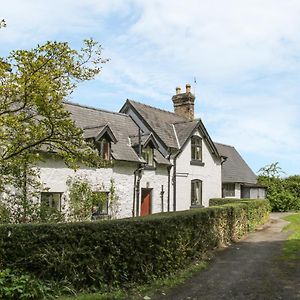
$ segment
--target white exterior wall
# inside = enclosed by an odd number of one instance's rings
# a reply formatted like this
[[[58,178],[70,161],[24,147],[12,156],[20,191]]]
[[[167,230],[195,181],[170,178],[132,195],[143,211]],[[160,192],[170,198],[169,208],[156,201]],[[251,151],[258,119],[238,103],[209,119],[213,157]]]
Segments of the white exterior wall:
[[[162,185],[164,190],[163,203],[163,211],[167,211],[168,189],[168,172],[166,166],[157,166],[155,170],[144,170],[141,180],[140,188],[147,188],[152,189],[151,196],[151,213],[157,213],[162,212],[162,204],[161,195]],[[141,192],[140,195],[141,197]]]
[[[176,189],[177,193],[176,202],[176,210],[185,210],[190,209],[191,203],[191,180],[198,179],[202,181],[202,202],[205,207],[209,206],[209,198],[221,198],[221,163],[217,158],[213,157],[204,139],[198,131],[193,135],[199,135],[202,139],[202,161],[205,165],[204,166],[192,165],[190,164],[191,160],[191,140],[188,141],[182,152],[178,157],[176,161]]]
[[[63,193],[62,200],[62,204],[67,210],[68,204],[68,187],[66,183],[69,178],[77,176],[87,179],[95,190],[100,189],[108,192],[111,185],[111,180],[113,178],[119,205],[117,218],[132,217],[134,186],[134,171],[139,167],[137,163],[114,161],[113,168],[101,168],[101,169],[82,167],[76,171],[67,168],[63,161],[50,156],[45,162],[40,164],[40,181],[44,183],[45,189],[50,192],[58,192]],[[140,188],[149,188],[153,189],[151,194],[152,206],[152,213],[162,212],[160,193],[162,184],[164,187],[164,211],[166,211],[167,207],[168,174],[166,166],[157,166],[156,170],[144,170],[142,175]]]
[[[113,168],[103,168],[99,169],[93,168],[82,167],[76,171],[66,167],[63,161],[52,158],[50,158],[39,166],[40,170],[40,179],[44,184],[45,188],[49,188],[48,192],[59,192],[63,193],[62,202],[62,206],[68,207],[68,187],[66,183],[68,179],[77,176],[81,178],[86,178],[91,183],[92,187],[96,190],[100,189],[108,192],[111,185],[111,179],[113,179],[119,203],[119,208],[117,216],[120,218],[125,217],[130,217],[132,214],[132,204],[133,194],[134,176],[133,172],[137,168],[137,164],[126,162],[115,162]]]

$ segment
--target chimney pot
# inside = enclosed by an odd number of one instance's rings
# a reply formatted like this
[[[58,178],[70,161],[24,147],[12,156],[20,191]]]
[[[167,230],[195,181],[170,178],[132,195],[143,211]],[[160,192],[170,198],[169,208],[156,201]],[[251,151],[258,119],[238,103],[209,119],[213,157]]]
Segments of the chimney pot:
[[[181,92],[181,88],[180,87],[176,87],[176,95],[180,94]]]
[[[186,93],[190,93],[191,91],[191,85],[190,84],[186,84]]]

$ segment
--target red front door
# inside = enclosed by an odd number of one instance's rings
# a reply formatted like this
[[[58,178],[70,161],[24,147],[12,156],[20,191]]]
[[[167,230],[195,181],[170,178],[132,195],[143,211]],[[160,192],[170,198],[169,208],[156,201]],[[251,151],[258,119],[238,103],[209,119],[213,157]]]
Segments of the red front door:
[[[142,189],[141,209],[141,216],[145,216],[151,214],[151,189]]]

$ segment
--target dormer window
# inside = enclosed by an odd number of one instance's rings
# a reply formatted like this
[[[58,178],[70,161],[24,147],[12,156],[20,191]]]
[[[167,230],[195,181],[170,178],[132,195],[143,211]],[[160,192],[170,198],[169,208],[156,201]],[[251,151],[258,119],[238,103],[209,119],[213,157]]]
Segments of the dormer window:
[[[99,147],[98,149],[100,157],[104,160],[110,160],[111,156],[111,144],[109,140],[105,138],[104,138],[99,141]]]
[[[193,136],[191,139],[191,160],[194,161],[202,161],[202,139],[198,136]]]
[[[148,146],[142,150],[142,155],[148,166],[154,167],[154,149]]]

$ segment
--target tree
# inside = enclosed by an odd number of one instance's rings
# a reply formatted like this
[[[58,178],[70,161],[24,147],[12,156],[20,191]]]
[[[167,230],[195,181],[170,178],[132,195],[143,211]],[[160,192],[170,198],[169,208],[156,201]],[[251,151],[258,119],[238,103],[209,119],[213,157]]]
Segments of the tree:
[[[271,207],[273,211],[283,211],[300,210],[300,190],[299,192],[300,183],[299,176],[295,176],[284,178],[281,177],[282,174],[285,174],[280,167],[278,162],[270,164],[264,167],[259,170],[260,174],[258,178],[258,183],[263,185],[267,187],[267,198],[270,202]]]
[[[6,23],[4,19],[3,19],[1,20],[0,21],[0,28],[5,27],[6,27]]]
[[[89,144],[85,142],[82,132],[70,117],[70,113],[64,108],[64,101],[74,90],[78,83],[92,79],[101,72],[101,66],[108,60],[102,58],[100,45],[91,39],[85,41],[80,51],[74,50],[66,42],[47,42],[30,50],[13,50],[7,58],[0,58],[0,191],[10,191],[17,187],[24,190],[29,188],[21,178],[25,178],[27,183],[37,175],[33,168],[42,158],[41,152],[54,152],[65,161],[69,167],[77,168],[79,162],[94,165],[101,164],[101,161]],[[1,26],[6,25],[3,20]]]

